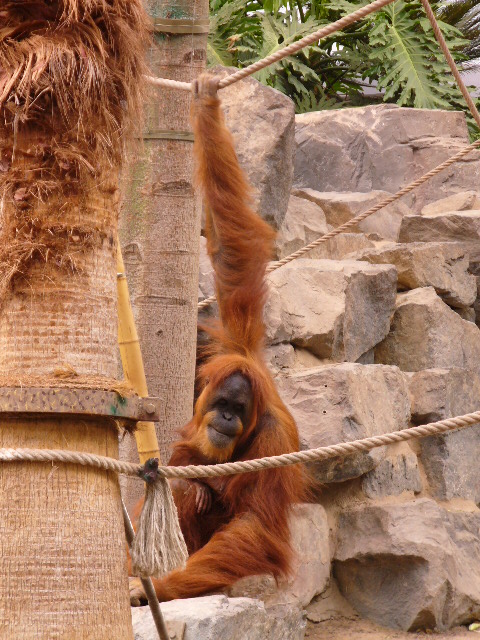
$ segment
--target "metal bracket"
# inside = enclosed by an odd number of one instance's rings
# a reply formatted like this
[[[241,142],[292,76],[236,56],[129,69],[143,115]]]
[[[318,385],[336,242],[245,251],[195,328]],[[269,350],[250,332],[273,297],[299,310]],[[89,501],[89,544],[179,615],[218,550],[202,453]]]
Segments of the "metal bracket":
[[[148,140],[155,139],[177,140],[190,142],[194,142],[194,136],[193,132],[188,131],[184,131],[164,130],[157,130],[145,131],[140,138],[144,140]]]
[[[176,18],[172,19],[166,18],[154,18],[153,24],[155,33],[187,34],[204,34],[209,32],[209,26],[210,22],[208,17],[206,18]]]
[[[15,414],[26,414],[24,413],[104,417],[116,418],[134,421],[157,421],[159,417],[159,398],[141,398],[137,396],[124,397],[114,391],[83,388],[21,387],[2,387],[0,391],[0,413]]]

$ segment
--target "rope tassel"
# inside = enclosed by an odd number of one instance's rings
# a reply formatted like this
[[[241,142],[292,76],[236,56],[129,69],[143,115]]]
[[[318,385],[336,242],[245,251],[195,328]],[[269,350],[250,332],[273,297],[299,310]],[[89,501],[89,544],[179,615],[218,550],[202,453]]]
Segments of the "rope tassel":
[[[138,474],[146,481],[146,492],[144,505],[138,523],[137,532],[131,549],[132,565],[133,574],[143,577],[151,576],[159,578],[176,568],[184,567],[188,557],[188,553],[179,522],[177,510],[169,484],[165,477],[161,476],[158,471],[159,462],[157,458],[150,458]]]

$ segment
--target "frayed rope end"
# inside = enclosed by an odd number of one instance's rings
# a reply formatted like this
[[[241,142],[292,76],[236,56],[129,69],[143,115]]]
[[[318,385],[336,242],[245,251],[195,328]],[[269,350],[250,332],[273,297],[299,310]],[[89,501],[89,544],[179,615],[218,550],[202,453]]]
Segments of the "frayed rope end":
[[[146,462],[140,474],[146,483],[146,492],[144,505],[138,523],[135,539],[131,549],[132,565],[133,574],[143,577],[149,576],[159,578],[176,568],[183,567],[188,557],[188,553],[178,519],[178,513],[168,481],[158,473],[158,459],[152,458]]]

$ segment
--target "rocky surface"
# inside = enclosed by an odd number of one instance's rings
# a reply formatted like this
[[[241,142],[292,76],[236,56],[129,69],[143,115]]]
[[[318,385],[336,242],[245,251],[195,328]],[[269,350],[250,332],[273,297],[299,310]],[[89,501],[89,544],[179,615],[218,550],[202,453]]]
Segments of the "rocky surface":
[[[404,371],[419,371],[423,369],[458,367],[480,372],[480,329],[474,324],[463,319],[446,305],[437,295],[432,286],[399,294],[390,332],[386,339],[375,348],[375,362],[385,364],[396,365]]]
[[[328,232],[329,228],[326,221],[324,212],[319,206],[312,202],[299,198],[295,195],[291,195],[289,200],[287,212],[280,226],[276,239],[277,255],[281,258],[292,253]]]
[[[286,214],[293,177],[293,167],[295,116],[293,102],[282,93],[264,85],[252,78],[247,78],[221,91],[221,100],[226,122],[234,137],[236,151],[241,165],[245,171],[249,181],[257,191],[258,213],[276,228],[278,228]],[[212,72],[222,76],[233,73],[234,69],[216,68]]]
[[[382,340],[388,333],[395,300],[396,282],[396,269],[389,265],[369,265],[364,262],[298,259],[269,275],[270,293],[265,312],[268,339],[271,343],[290,342],[297,346],[306,348],[320,358],[326,358],[337,361],[356,361]]]
[[[480,379],[477,373],[467,369],[455,368],[429,369],[407,374],[407,378],[410,392],[412,412],[411,419],[415,424],[425,424],[429,422],[433,422],[479,410],[480,406]]]
[[[424,206],[421,211],[422,215],[427,216],[441,214],[453,211],[474,210],[480,210],[480,192],[476,191],[468,191],[464,192],[460,192],[439,200],[436,200]]]
[[[480,573],[471,570],[480,560],[480,511],[472,504],[468,511],[457,511],[445,509],[430,499],[418,499],[403,503],[364,505],[347,509],[340,515],[337,545],[334,563],[334,572],[343,594],[359,613],[385,626],[407,630],[428,629],[444,629],[459,623],[474,620],[480,616]]]
[[[319,192],[309,188],[294,189],[293,193],[301,198],[319,205],[325,213],[327,223],[334,227],[338,227],[361,213],[366,211],[386,198],[390,194],[384,191],[374,191],[366,193],[348,192],[344,193],[334,192]],[[408,207],[401,201],[397,201],[371,215],[355,227],[352,228],[352,232],[375,233],[382,239],[397,241],[402,220],[405,215],[411,213]]]
[[[214,276],[213,267],[207,252],[206,241],[205,237],[201,236],[200,239],[199,264],[199,285],[198,300],[200,301],[215,294],[214,287]]]
[[[354,440],[406,428],[410,414],[410,402],[405,378],[396,367],[353,364],[327,365],[277,377],[277,384],[282,398],[292,413],[298,425],[302,446],[306,448],[313,448],[350,440]],[[384,448],[340,459],[333,459],[315,463],[314,468],[317,479],[323,482],[337,482],[362,475],[376,466],[384,456]]]
[[[480,210],[472,210],[470,211],[457,211],[435,214],[428,216],[422,215],[406,216],[402,222],[399,235],[399,242],[424,242],[441,241],[460,242],[468,253],[471,264],[476,265],[480,262]]]
[[[362,438],[480,410],[480,328],[480,258],[480,160],[473,154],[392,207],[380,211],[353,231],[330,240],[269,276],[270,296],[265,312],[268,342],[267,359],[281,395],[297,422],[303,449]],[[322,503],[296,506],[291,523],[296,559],[290,579],[277,583],[269,576],[254,576],[235,585],[228,595],[164,606],[180,607],[171,619],[186,620],[198,638],[303,638],[301,608],[306,606],[313,621],[320,624],[337,599],[342,599],[341,615],[360,615],[395,629],[444,629],[480,618],[480,516],[479,425],[448,434],[382,447],[367,453],[309,464],[309,471],[325,486],[315,499]],[[468,142],[464,117],[459,113],[395,108],[390,105],[305,114],[296,118],[295,186],[291,189],[290,110],[284,108],[282,97],[249,81],[242,86],[243,106],[231,93],[229,112],[247,170],[268,167],[259,183],[262,213],[277,226],[276,257],[284,257],[349,219],[444,160]],[[202,244],[199,297],[213,292],[211,268]],[[279,129],[262,105],[257,112],[257,97],[271,105],[271,113],[280,113]],[[348,603],[337,591],[337,582]]]
[[[462,308],[471,307],[475,302],[477,295],[476,277],[468,273],[469,257],[463,245],[448,242],[442,243],[419,242],[410,244],[390,244],[379,248],[367,249],[349,256],[357,260],[363,260],[376,264],[394,264],[397,270],[399,290],[405,290],[433,286],[440,297],[450,306]]]
[[[426,438],[419,441],[420,457],[433,495],[440,500],[449,500],[453,498],[470,499],[480,504],[480,466],[478,462],[478,452],[480,448],[480,426],[472,426],[453,433]],[[408,375],[412,404],[412,420],[417,424],[424,424],[480,410],[480,377],[474,372],[463,369],[431,369]]]
[[[296,116],[295,188],[308,188],[323,192],[333,191],[344,192],[347,186],[351,192],[369,192],[373,190],[381,190],[394,193],[453,155],[469,142],[465,118],[461,112],[434,111],[400,108],[394,105],[383,105],[307,113]],[[477,189],[480,182],[480,162],[477,154],[471,154],[452,168],[439,174],[402,200],[418,212],[427,204],[458,192]]]
[[[183,640],[217,640],[221,639],[238,640],[304,640],[305,624],[301,610],[296,607],[286,605],[267,611],[262,602],[248,598],[228,598],[224,594],[162,603],[161,608],[167,627],[180,629],[183,623],[185,627]],[[132,608],[132,615],[135,640],[157,640],[158,637],[149,607]]]
[[[407,444],[401,444],[402,450],[395,453],[391,453],[374,469],[363,476],[362,481],[362,489],[366,496],[370,498],[379,498],[387,496],[396,496],[406,492],[417,494],[421,492],[423,487],[417,457]]]
[[[320,504],[300,504],[295,506],[290,519],[290,526],[292,538],[292,547],[295,553],[291,574],[288,578],[279,580],[278,585],[272,576],[256,576],[241,580],[231,587],[229,591],[230,596],[244,596],[263,600],[268,608],[282,604],[295,605],[301,608],[307,606],[314,597],[324,591],[328,584],[330,577],[330,566],[331,556],[329,534],[329,526],[325,510]]]
[[[474,307],[475,315],[475,322],[480,325],[480,276],[476,274],[477,288],[477,297],[473,306]]]

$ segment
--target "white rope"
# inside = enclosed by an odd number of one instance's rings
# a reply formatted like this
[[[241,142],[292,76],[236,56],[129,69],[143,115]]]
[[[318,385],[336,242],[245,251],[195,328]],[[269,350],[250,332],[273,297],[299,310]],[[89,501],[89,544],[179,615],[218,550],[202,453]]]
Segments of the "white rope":
[[[160,478],[199,478],[224,476],[251,472],[308,462],[369,451],[378,447],[408,440],[441,434],[480,423],[480,411],[457,417],[368,438],[302,451],[267,457],[258,459],[210,465],[168,466],[159,466],[158,472]],[[61,450],[0,448],[0,462],[16,462],[20,461],[39,462],[71,463],[100,468],[131,476],[139,476],[144,468],[140,465],[124,462],[104,456]]]
[[[284,58],[294,54],[307,46],[343,29],[351,24],[360,20],[370,14],[395,1],[396,0],[375,0],[375,1],[328,25],[321,28],[316,31],[264,58],[236,72],[220,81],[218,87],[220,89],[231,85]],[[183,90],[190,91],[192,87],[191,83],[181,82],[163,78],[154,78],[150,76],[146,76],[146,80],[153,85],[177,88]]]

